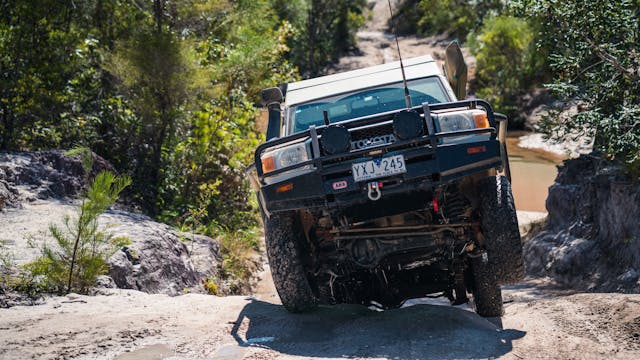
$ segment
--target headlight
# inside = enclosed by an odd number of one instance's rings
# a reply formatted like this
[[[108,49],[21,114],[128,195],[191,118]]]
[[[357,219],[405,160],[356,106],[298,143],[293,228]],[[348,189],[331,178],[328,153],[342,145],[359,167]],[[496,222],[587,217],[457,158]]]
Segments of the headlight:
[[[433,114],[435,119],[436,127],[437,132],[452,132],[464,130],[486,128],[490,126],[486,112],[475,109],[473,110],[467,110],[447,112]],[[452,137],[447,137],[440,140],[444,143],[449,143],[471,141],[479,136],[487,136],[480,134],[474,135],[464,135]]]
[[[300,143],[292,145],[267,151],[261,155],[262,169],[265,174],[272,171],[294,165],[301,163],[305,161],[309,160],[309,154],[305,143]]]
[[[489,126],[487,115],[484,111],[478,110],[467,110],[463,111],[456,111],[437,114],[436,121],[439,132],[449,132],[480,128],[488,128]]]

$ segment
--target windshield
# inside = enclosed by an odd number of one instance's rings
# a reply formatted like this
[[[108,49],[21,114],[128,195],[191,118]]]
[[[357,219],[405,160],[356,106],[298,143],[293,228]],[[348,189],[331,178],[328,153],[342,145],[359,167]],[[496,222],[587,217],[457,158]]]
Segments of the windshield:
[[[398,82],[364,90],[316,100],[312,102],[290,107],[290,129],[287,133],[296,133],[307,129],[312,125],[319,126],[324,124],[323,111],[326,110],[332,123],[374,114],[405,108],[404,88],[402,82]],[[431,103],[439,103],[449,101],[438,77],[430,77],[407,82],[413,105],[421,104],[425,102]]]

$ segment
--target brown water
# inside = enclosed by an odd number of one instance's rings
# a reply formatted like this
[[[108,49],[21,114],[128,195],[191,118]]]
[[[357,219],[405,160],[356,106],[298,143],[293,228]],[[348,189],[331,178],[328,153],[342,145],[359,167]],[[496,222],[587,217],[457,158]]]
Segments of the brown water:
[[[507,144],[510,161],[512,178],[512,185],[515,203],[517,210],[546,212],[545,202],[548,195],[548,189],[554,182],[557,172],[556,166],[562,162],[563,157],[558,155],[540,150],[532,150],[518,147],[518,138],[523,135],[517,133],[510,136],[507,140]]]

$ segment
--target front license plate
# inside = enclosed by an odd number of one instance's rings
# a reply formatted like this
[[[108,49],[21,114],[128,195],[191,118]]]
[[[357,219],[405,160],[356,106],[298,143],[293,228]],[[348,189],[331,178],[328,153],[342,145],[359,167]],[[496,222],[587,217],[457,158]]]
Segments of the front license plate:
[[[356,182],[379,178],[407,172],[403,155],[396,155],[394,156],[386,157],[358,163],[352,164],[352,172],[354,179]]]

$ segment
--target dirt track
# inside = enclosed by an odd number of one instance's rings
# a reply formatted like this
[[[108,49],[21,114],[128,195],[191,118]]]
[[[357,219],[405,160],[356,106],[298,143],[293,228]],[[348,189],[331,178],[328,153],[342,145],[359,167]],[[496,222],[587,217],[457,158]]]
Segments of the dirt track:
[[[329,69],[330,73],[345,71],[381,64],[399,60],[398,52],[394,36],[386,31],[389,31],[387,24],[390,15],[387,0],[377,0],[372,10],[371,19],[362,30],[357,33],[358,47],[357,53],[342,57],[338,63]],[[436,36],[420,38],[413,36],[399,36],[398,41],[403,59],[430,54],[435,60],[444,61],[444,55],[445,49],[452,39],[445,36]],[[469,73],[468,78],[473,79],[475,72],[475,58],[470,55],[468,48],[463,46],[462,50],[468,65]],[[392,5],[398,1],[391,1]]]
[[[466,305],[451,307],[438,300],[418,300],[400,309],[382,312],[373,311],[361,306],[345,306],[323,307],[311,314],[295,315],[287,313],[279,303],[267,278],[256,297],[217,297],[193,294],[171,297],[126,290],[110,290],[103,295],[90,297],[74,295],[50,299],[42,306],[0,309],[0,359],[134,359],[141,360],[164,359],[419,359],[476,359],[480,358],[535,359],[543,358],[564,359],[640,358],[640,295],[606,294],[565,294],[547,287],[544,282],[532,280],[503,290],[506,314],[500,319],[486,319],[478,316]]]
[[[123,290],[107,290],[95,297],[73,295],[48,299],[45,304],[31,307],[21,306],[0,310],[0,359],[117,359],[121,360],[188,359],[450,359],[504,358],[509,359],[596,359],[608,358],[640,359],[640,295],[606,294],[574,294],[552,288],[545,280],[531,279],[519,285],[504,288],[505,314],[501,319],[486,319],[478,316],[466,305],[451,307],[438,300],[417,300],[400,309],[383,312],[373,311],[360,306],[323,307],[311,314],[295,315],[287,313],[279,303],[268,273],[264,273],[255,297],[219,297],[191,294],[174,297]],[[385,1],[377,1],[373,23],[359,35],[362,54],[344,58],[336,69],[366,66],[397,59],[395,44],[384,32]],[[400,38],[404,57],[433,53],[436,59],[447,43],[436,38],[426,39]]]

